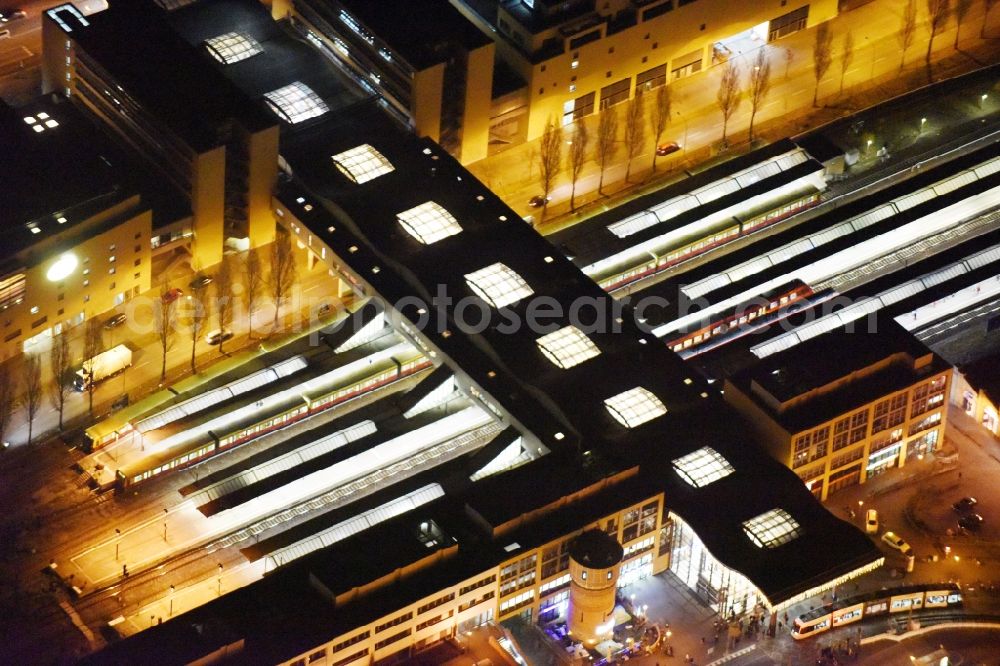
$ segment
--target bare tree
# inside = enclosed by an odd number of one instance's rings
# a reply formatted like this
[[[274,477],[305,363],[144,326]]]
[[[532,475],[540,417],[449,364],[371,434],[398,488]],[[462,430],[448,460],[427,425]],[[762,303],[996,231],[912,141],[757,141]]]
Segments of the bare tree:
[[[929,35],[928,46],[925,57],[925,63],[930,73],[930,61],[934,39],[944,27],[948,19],[951,9],[950,4],[950,0],[927,0],[928,20]]]
[[[727,129],[729,120],[739,107],[742,101],[742,92],[740,84],[740,75],[739,68],[735,60],[729,59],[723,67],[717,97],[717,103],[723,116],[722,145],[727,146]]]
[[[749,75],[749,85],[748,94],[751,106],[751,113],[749,131],[749,141],[754,142],[753,130],[755,117],[758,111],[762,106],[771,88],[771,63],[764,48],[759,48]]]
[[[12,419],[16,401],[17,385],[16,378],[11,374],[9,366],[6,363],[0,366],[0,441],[5,441],[6,432]]]
[[[666,85],[661,85],[657,89],[651,109],[651,125],[654,137],[652,170],[656,172],[657,150],[662,136],[671,118],[672,106],[672,97],[671,88]]]
[[[33,432],[33,423],[42,402],[43,394],[43,387],[41,375],[41,360],[39,354],[27,354],[23,356],[24,388],[24,403],[28,424],[28,433],[27,444],[31,445]]]
[[[547,210],[548,199],[562,160],[562,131],[551,118],[546,126],[542,136],[539,148],[539,175],[543,198],[541,216],[543,220]]]
[[[252,340],[252,319],[254,311],[259,303],[263,287],[263,270],[258,251],[252,248],[247,251],[244,260],[244,273],[245,301],[247,312],[249,336]]]
[[[906,52],[912,45],[915,39],[917,24],[917,9],[916,0],[907,0],[907,4],[904,8],[898,38],[901,48],[901,56],[900,69],[904,68]]]
[[[845,75],[853,60],[854,56],[854,40],[852,32],[848,31],[844,37],[840,61],[840,83],[839,96],[843,93]]]
[[[170,345],[176,319],[176,299],[171,297],[167,283],[164,281],[161,285],[159,297],[154,304],[154,322],[161,351],[161,374],[160,383],[165,382],[166,374],[167,355]]]
[[[954,48],[957,50],[959,46],[959,40],[961,25],[971,10],[973,4],[973,0],[955,0],[955,5],[954,9],[956,20],[956,32],[954,44]]]
[[[210,316],[210,301],[202,295],[195,295],[188,299],[190,310],[188,314],[189,331],[191,335],[191,351],[190,364],[192,373],[196,373],[196,347],[199,337],[206,326]]]
[[[598,193],[602,193],[604,175],[607,164],[613,159],[616,147],[616,137],[618,129],[618,121],[616,112],[611,106],[601,110],[598,126],[598,132],[596,148],[600,170]]]
[[[636,95],[627,102],[625,112],[624,140],[627,158],[625,179],[626,183],[629,178],[632,162],[644,143],[644,96]]]
[[[51,396],[59,417],[59,430],[63,431],[63,418],[68,387],[66,379],[72,367],[72,362],[70,342],[70,331],[69,327],[64,327],[60,333],[53,338],[49,357],[51,374],[50,383]]]
[[[986,38],[985,31],[990,11],[997,5],[1000,0],[984,0],[984,13],[981,27],[980,36],[981,40]]]
[[[220,332],[218,343],[218,351],[223,354],[224,334],[231,327],[234,311],[234,276],[231,256],[225,255],[220,264],[214,279],[214,287],[216,298],[215,308]]]
[[[575,209],[575,191],[577,183],[583,167],[586,161],[589,136],[585,124],[581,118],[575,124],[568,156],[568,165],[571,176],[571,197],[570,201],[571,211]]]
[[[104,350],[103,328],[100,322],[97,318],[92,318],[86,321],[84,333],[84,347],[83,354],[85,363],[88,363],[92,374],[93,370],[93,364],[89,362]],[[93,417],[93,401],[96,384],[92,379],[86,384],[86,390],[88,394],[89,414]]]
[[[273,327],[277,329],[279,310],[283,302],[287,297],[296,278],[296,270],[295,261],[290,234],[283,229],[279,229],[271,246],[271,263],[269,277],[269,287],[274,304],[274,314]]]
[[[832,63],[832,44],[833,36],[830,30],[828,23],[821,23],[817,28],[815,35],[815,39],[813,49],[813,65],[815,80],[815,84],[813,106],[816,107],[818,98],[818,88],[822,79],[823,79]]]

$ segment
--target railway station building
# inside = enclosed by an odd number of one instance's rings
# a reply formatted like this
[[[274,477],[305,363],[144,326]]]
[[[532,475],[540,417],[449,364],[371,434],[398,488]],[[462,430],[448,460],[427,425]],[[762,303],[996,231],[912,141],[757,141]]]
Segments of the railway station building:
[[[951,366],[887,315],[878,314],[808,340],[762,360],[725,381],[725,399],[754,427],[774,458],[794,471],[816,497],[825,500],[833,493],[937,450],[942,445],[952,373]]]
[[[774,611],[881,565],[882,554],[856,528],[830,515],[791,471],[768,455],[740,416],[674,354],[639,326],[630,310],[615,311],[611,297],[531,229],[441,147],[403,131],[372,102],[287,136],[281,152],[288,170],[278,189],[279,221],[308,252],[345,277],[358,294],[378,302],[399,335],[452,376],[456,387],[506,432],[517,434],[520,450],[507,462],[470,473],[471,460],[490,461],[482,452],[422,473],[412,483],[439,484],[433,499],[402,515],[378,509],[402,491],[387,482],[374,497],[337,509],[326,523],[350,525],[365,516],[364,528],[347,530],[328,546],[271,562],[263,579],[92,655],[87,663],[125,663],[147,654],[177,663],[226,656],[263,663],[354,665],[405,661],[444,640],[489,621],[566,622],[573,609],[574,575],[602,571],[622,593],[639,578],[670,570],[717,612],[741,614],[759,605]],[[597,529],[621,546],[620,562],[576,569],[571,562],[577,537]],[[452,309],[420,304],[440,287],[458,299],[467,298],[490,323],[477,327]],[[527,323],[534,298],[559,305],[542,331]],[[270,558],[289,541],[281,537],[244,548],[247,559]],[[569,318],[572,304],[591,302],[587,323]],[[512,328],[495,326],[500,316],[526,322]],[[603,637],[592,622],[595,643]]]

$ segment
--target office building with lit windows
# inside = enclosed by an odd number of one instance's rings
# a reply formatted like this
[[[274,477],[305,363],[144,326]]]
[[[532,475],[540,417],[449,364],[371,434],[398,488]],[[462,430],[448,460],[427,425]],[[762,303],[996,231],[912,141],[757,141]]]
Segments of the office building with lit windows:
[[[775,458],[793,470],[822,501],[839,489],[854,485],[936,450],[943,442],[952,371],[950,365],[889,317],[881,315],[821,335],[768,357],[725,381],[725,398],[752,424]]]
[[[0,163],[0,180],[4,188],[0,213],[5,224],[0,267],[0,317],[3,321],[0,360],[10,359],[25,351],[46,349],[50,337],[121,305],[150,288],[152,229],[171,212],[160,205],[155,215],[139,183],[132,178],[132,167],[90,120],[65,99],[41,97],[15,110],[0,102],[0,133],[6,156]]]
[[[834,0],[797,4],[781,0],[737,4],[727,0],[454,0],[485,27],[489,25],[496,40],[498,58],[523,82],[518,92],[495,98],[491,121],[492,139],[498,142],[538,138],[549,120],[558,119],[564,125],[681,78],[699,75],[712,67],[804,28],[816,25],[837,15],[838,3]]]
[[[128,663],[153,655],[167,664],[227,657],[249,663],[352,665],[404,662],[441,641],[489,621],[569,622],[568,612],[592,613],[573,621],[598,635],[608,629],[593,618],[606,616],[607,579],[621,592],[643,577],[670,570],[715,611],[741,614],[761,605],[775,611],[881,565],[883,556],[859,530],[829,514],[790,470],[767,455],[748,426],[717,392],[639,325],[628,307],[620,306],[437,145],[405,132],[370,102],[283,137],[284,177],[275,193],[277,222],[311,261],[338,274],[357,296],[379,302],[386,321],[486,418],[491,433],[482,447],[401,480],[382,475],[361,496],[316,518],[326,527],[322,544],[300,548],[289,534],[261,540],[241,551],[250,561],[266,560],[263,579],[124,640],[89,658],[87,664]],[[477,326],[452,308],[420,304],[441,288],[487,321]],[[536,297],[555,307],[541,326],[527,324]],[[614,540],[605,548],[582,547],[580,537],[597,529]],[[587,562],[598,550],[614,556]],[[500,327],[497,318],[524,324]]]

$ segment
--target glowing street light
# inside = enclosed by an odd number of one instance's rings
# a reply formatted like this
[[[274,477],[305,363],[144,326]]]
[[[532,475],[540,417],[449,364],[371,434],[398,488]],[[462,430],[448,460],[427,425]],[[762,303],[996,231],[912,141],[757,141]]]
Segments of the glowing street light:
[[[173,595],[175,591],[175,586],[170,584],[168,593],[169,599],[169,611],[168,616],[172,618],[173,608]]]
[[[121,530],[117,528],[115,530],[116,535],[115,552],[115,560],[118,561],[119,557],[119,550],[121,535]]]

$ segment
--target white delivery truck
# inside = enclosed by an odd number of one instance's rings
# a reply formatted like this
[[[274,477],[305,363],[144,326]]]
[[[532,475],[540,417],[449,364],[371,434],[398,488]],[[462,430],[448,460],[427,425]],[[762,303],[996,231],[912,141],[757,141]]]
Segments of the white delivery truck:
[[[132,364],[132,352],[126,345],[118,345],[83,362],[82,366],[76,373],[74,380],[74,386],[77,391],[85,391],[91,383],[97,383],[122,371]]]

